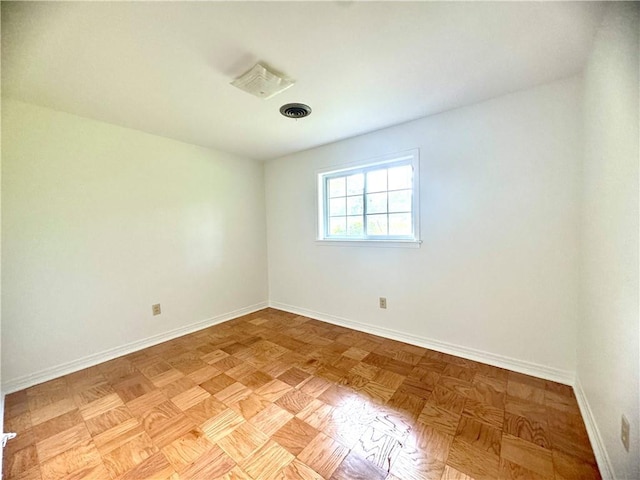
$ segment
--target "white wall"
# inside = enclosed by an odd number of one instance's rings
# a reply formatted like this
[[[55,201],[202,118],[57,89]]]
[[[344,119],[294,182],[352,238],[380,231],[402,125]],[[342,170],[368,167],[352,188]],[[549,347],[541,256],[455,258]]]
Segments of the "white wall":
[[[640,478],[640,462],[639,321],[638,298],[639,198],[638,187],[639,175],[638,68],[639,42],[638,3],[608,4],[609,11],[595,41],[585,74],[585,146],[581,264],[581,303],[584,309],[578,327],[578,378],[613,469],[616,480]],[[621,416],[624,412],[632,427],[630,454],[625,451],[620,440]]]
[[[389,328],[421,337],[531,363],[537,373],[571,381],[576,361],[575,333],[577,313],[579,163],[581,152],[581,79],[572,78],[270,161],[266,167],[267,220],[270,300],[276,306],[356,321],[375,327]],[[421,153],[421,227],[423,243],[420,249],[322,246],[315,243],[315,169],[342,164],[417,147]],[[388,310],[378,309],[378,296],[388,297]]]
[[[267,287],[263,167],[260,163],[132,130],[14,101],[2,99],[2,318],[2,378],[6,385],[21,377],[214,317],[267,302]],[[151,304],[162,303],[162,316],[151,316]]]
[[[2,267],[1,254],[0,257],[0,433],[4,433],[4,392],[2,386],[2,340],[2,307],[1,309],[2,301],[2,280],[1,275]],[[2,247],[2,225],[1,221],[2,213],[1,203],[2,181],[2,159],[0,154],[0,252]],[[0,448],[0,478],[2,478],[3,452],[3,448]],[[2,122],[0,117],[0,132]]]

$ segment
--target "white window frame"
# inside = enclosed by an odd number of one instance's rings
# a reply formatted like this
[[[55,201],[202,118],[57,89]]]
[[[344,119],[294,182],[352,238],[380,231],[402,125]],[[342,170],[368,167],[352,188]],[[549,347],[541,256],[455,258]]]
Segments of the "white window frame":
[[[419,248],[421,241],[420,237],[419,188],[420,173],[419,168],[419,149],[413,149],[334,167],[324,168],[316,171],[317,181],[317,233],[316,244],[321,245],[350,246],[408,247],[413,248]],[[413,170],[412,181],[412,218],[413,234],[409,236],[392,236],[342,237],[328,236],[326,231],[328,223],[328,205],[327,184],[329,179],[359,173],[363,173],[383,167],[388,168],[400,165],[411,165]]]

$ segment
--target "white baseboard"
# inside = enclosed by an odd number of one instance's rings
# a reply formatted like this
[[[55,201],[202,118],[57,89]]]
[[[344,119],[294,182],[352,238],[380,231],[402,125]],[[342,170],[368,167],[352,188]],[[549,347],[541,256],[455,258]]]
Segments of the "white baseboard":
[[[357,330],[448,354],[533,376],[572,386],[574,384],[575,376],[574,372],[563,370],[475,349],[415,335],[386,328],[363,323],[319,312],[278,302],[270,301],[269,306],[271,307],[337,325]]]
[[[94,354],[69,362],[44,369],[40,371],[10,380],[2,385],[3,392],[7,394],[42,383],[67,374],[72,373],[127,354],[209,327],[268,307],[267,301],[249,306],[204,320],[179,328]]]
[[[585,393],[578,377],[576,379],[574,389],[578,403],[587,431],[596,460],[603,480],[615,480],[614,471],[612,464],[605,447],[597,425]]]

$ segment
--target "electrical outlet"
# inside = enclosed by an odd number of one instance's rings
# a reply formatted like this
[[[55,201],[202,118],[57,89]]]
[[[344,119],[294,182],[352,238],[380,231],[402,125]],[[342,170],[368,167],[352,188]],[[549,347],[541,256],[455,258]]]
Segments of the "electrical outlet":
[[[387,307],[387,299],[384,297],[380,297],[379,300],[379,307],[382,309],[386,309]]]
[[[626,451],[629,452],[630,434],[630,426],[629,422],[626,417],[622,414],[621,425],[621,440]]]
[[[156,304],[152,305],[152,313],[154,316],[162,314],[161,313],[161,305],[159,304]]]

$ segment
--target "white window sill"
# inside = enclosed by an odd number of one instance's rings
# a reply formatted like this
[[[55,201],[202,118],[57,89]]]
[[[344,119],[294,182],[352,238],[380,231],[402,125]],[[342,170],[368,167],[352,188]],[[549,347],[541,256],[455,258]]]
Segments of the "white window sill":
[[[395,248],[420,248],[422,241],[420,240],[344,240],[319,239],[315,241],[316,245],[322,246],[361,247],[372,247]]]

